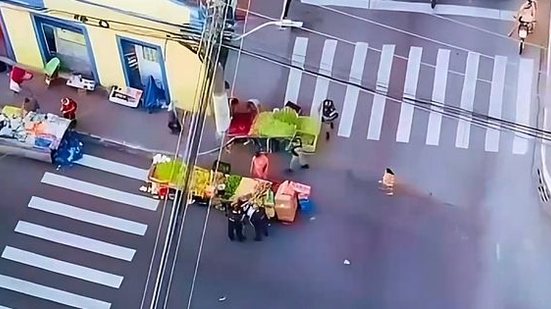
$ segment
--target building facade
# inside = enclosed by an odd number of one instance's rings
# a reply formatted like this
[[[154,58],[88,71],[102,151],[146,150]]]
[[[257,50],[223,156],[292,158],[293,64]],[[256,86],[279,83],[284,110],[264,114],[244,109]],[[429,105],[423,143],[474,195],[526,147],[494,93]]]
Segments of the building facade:
[[[106,88],[116,85],[143,89],[151,76],[164,91],[167,99],[184,110],[191,110],[193,105],[202,63],[195,50],[197,43],[190,39],[187,29],[193,25],[199,25],[197,9],[188,5],[185,1],[165,0],[0,0],[0,56],[8,58],[17,63],[38,71],[54,56],[61,60],[61,71],[68,73],[79,73],[92,79]]]

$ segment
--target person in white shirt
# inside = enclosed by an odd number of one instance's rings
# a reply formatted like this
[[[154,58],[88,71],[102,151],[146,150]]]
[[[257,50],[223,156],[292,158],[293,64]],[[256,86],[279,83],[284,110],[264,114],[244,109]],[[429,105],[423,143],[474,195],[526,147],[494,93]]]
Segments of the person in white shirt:
[[[534,29],[536,21],[537,9],[537,2],[534,0],[528,0],[522,4],[515,16],[516,20],[517,20],[510,33],[509,34],[510,37],[512,34],[518,27],[521,22],[527,23],[529,26],[528,33],[532,33]]]

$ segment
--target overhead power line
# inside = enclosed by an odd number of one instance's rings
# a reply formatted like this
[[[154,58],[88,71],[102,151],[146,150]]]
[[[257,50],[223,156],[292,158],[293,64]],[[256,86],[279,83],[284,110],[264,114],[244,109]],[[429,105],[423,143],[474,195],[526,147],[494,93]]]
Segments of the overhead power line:
[[[277,59],[271,58],[248,49],[243,49],[240,51],[246,55],[272,63],[286,68],[299,70],[308,75],[315,77],[322,77],[344,86],[352,86],[358,88],[365,93],[381,95],[394,104],[410,104],[421,110],[429,111],[441,114],[446,117],[456,119],[467,119],[474,124],[478,126],[500,130],[505,130],[524,134],[531,137],[538,138],[551,142],[551,131],[547,131],[542,129],[494,117],[473,111],[466,110],[459,107],[444,104],[430,100],[414,99],[406,99],[382,92],[376,90],[367,86],[351,82],[348,80],[320,73],[307,67],[303,68],[282,61]],[[239,52],[239,48],[225,43],[223,47]]]

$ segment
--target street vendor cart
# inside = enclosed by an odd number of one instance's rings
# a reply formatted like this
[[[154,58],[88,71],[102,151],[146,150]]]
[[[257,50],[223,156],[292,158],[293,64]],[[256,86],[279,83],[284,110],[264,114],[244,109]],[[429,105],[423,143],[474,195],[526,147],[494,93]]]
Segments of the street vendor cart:
[[[32,112],[24,112],[20,107],[6,105],[2,109],[0,116],[0,153],[17,155],[42,161],[52,163],[53,157],[71,124],[70,120],[65,119],[53,114],[44,114]]]
[[[288,103],[284,108],[270,111],[260,111],[260,102],[255,99],[251,99],[245,102],[232,97],[230,100],[230,112],[231,118],[227,136],[230,140],[226,143],[229,145],[234,142],[240,142],[253,141],[255,146],[266,152],[275,152],[286,149],[291,141],[300,139],[305,152],[312,153],[316,151],[318,139],[321,129],[321,118],[319,114],[311,116],[302,116],[299,114],[301,110],[300,106]]]
[[[184,189],[185,184],[183,183],[186,171],[186,167],[184,163],[181,159],[172,160],[165,156],[161,156],[154,160],[149,170],[148,177],[148,182],[150,186],[149,192],[158,197],[163,198],[171,193]],[[192,187],[192,196],[205,197],[210,181],[211,174],[209,170],[196,166],[194,166],[193,174],[191,175]],[[172,194],[170,197],[173,198]]]

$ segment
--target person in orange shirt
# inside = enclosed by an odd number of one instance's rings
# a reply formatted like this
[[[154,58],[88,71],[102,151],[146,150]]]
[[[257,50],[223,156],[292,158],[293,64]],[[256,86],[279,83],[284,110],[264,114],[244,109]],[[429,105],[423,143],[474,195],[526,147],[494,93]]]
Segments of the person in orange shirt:
[[[262,152],[258,151],[257,151],[253,157],[251,164],[251,170],[250,168],[251,176],[254,178],[267,179],[268,176],[269,160],[266,154]]]

